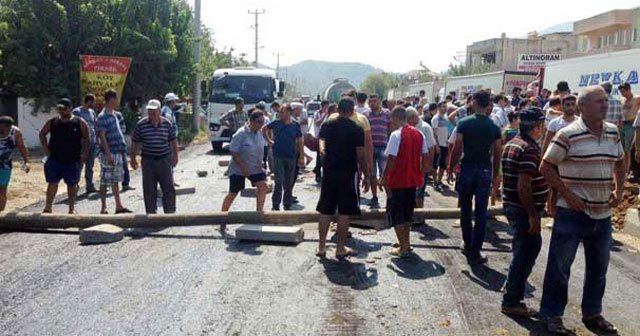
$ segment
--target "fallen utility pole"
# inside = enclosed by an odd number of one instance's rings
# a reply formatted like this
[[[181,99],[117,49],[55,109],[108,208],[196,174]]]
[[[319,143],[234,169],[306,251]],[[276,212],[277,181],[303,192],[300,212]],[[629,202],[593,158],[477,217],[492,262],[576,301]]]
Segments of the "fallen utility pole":
[[[47,229],[84,228],[106,223],[115,225],[124,228],[139,227],[144,228],[179,227],[231,224],[283,225],[288,226],[317,222],[319,217],[318,213],[314,211],[294,211],[288,212],[270,211],[264,212],[246,211],[244,212],[218,212],[194,214],[132,214],[110,215],[88,214],[52,214],[16,212],[0,214],[0,229],[9,230],[32,229]],[[414,219],[459,219],[459,209],[451,208],[432,208],[430,209],[415,209]],[[385,211],[363,210],[361,216],[352,216],[353,221],[377,221],[384,220],[386,215]],[[491,207],[488,212],[490,216],[500,215],[503,208]]]

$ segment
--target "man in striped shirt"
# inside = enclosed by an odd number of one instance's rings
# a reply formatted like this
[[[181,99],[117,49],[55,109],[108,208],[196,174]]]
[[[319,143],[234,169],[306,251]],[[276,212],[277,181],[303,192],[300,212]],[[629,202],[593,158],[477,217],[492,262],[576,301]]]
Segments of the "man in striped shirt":
[[[119,103],[116,90],[109,89],[104,94],[105,104],[103,111],[98,116],[96,122],[96,131],[100,143],[101,183],[100,193],[102,206],[101,210],[101,214],[108,214],[106,200],[107,186],[111,186],[116,206],[115,214],[132,212],[121,204],[119,183],[123,182],[124,176],[123,166],[124,154],[126,151],[126,145],[124,136],[115,109]]]
[[[161,116],[161,103],[155,99],[149,101],[146,107],[149,116],[140,120],[133,131],[132,140],[132,148],[130,152],[130,159],[131,165],[134,170],[138,168],[138,163],[136,157],[139,148],[141,148],[142,164],[143,191],[146,214],[155,214],[157,210],[157,189],[159,184],[163,194],[162,201],[164,213],[175,213],[176,207],[176,197],[172,169],[178,162],[178,146],[176,138],[176,129],[169,120]]]
[[[591,330],[608,334],[616,333],[616,328],[602,317],[602,301],[606,285],[606,275],[612,242],[611,209],[619,204],[624,192],[624,154],[618,131],[615,125],[604,122],[609,107],[607,94],[600,86],[586,88],[578,97],[578,106],[582,113],[580,118],[559,131],[546,152],[540,169],[550,186],[557,190],[560,197],[558,201],[549,251],[541,304],[541,313],[550,332],[564,334],[569,332],[563,325],[562,318],[567,301],[567,294],[570,269],[581,241],[584,245],[585,261],[586,265],[582,306],[583,323]],[[612,190],[612,183],[615,177],[616,190]]]
[[[519,133],[504,146],[502,161],[503,189],[503,205],[505,214],[511,226],[513,254],[505,288],[502,304],[502,312],[509,315],[529,317],[535,313],[523,303],[526,282],[532,270],[541,247],[540,222],[549,191],[547,183],[539,171],[539,167],[541,159],[541,151],[537,142],[544,132],[544,124],[545,116],[539,108],[532,107],[526,109],[520,113]]]
[[[384,153],[387,145],[389,130],[391,122],[390,113],[382,109],[381,103],[379,98],[376,94],[372,94],[369,98],[369,106],[371,110],[367,115],[368,120],[371,127],[371,134],[373,145],[373,165],[371,168],[371,174],[370,181],[372,196],[370,206],[372,209],[376,209],[380,207],[377,195],[378,187],[377,183],[378,179],[378,171],[381,175],[384,169],[386,158]]]

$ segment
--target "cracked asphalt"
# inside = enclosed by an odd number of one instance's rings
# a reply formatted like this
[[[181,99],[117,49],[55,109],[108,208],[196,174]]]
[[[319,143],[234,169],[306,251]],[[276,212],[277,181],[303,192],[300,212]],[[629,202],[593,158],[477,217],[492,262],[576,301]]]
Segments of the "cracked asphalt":
[[[304,223],[305,241],[298,245],[235,241],[233,236],[236,225],[229,226],[229,233],[225,238],[212,226],[173,228],[144,233],[134,232],[113,245],[80,246],[76,230],[0,233],[0,335],[410,335],[546,335],[536,320],[512,319],[500,313],[501,290],[510,260],[509,226],[499,217],[489,225],[484,249],[489,258],[488,265],[470,268],[459,250],[461,235],[453,220],[427,221],[427,225],[414,228],[411,236],[416,255],[409,260],[392,258],[387,252],[396,238],[391,230],[377,231],[352,227],[353,237],[348,244],[360,253],[348,262],[339,262],[333,258],[318,260],[314,255],[317,242],[317,223]],[[640,256],[617,241],[612,251],[604,307],[605,315],[619,328],[622,335],[638,335],[640,328]],[[210,154],[208,144],[188,148],[182,153],[180,166],[175,170],[177,182],[184,186],[196,186],[196,194],[177,196],[178,213],[218,211],[229,184],[217,162],[229,156]],[[585,259],[579,250],[572,272],[565,324],[576,329],[576,335],[592,335],[580,322],[580,304]],[[527,301],[535,308],[539,307],[550,232],[545,229],[543,248],[527,288]],[[319,190],[310,172],[296,186],[295,193],[302,203],[298,208],[315,209]],[[140,174],[134,171],[131,183],[139,189],[123,193],[125,205],[136,212],[143,212]],[[455,194],[449,191],[439,193],[428,187],[427,207],[455,207]],[[80,198],[77,209],[81,213],[98,213],[100,200]],[[238,197],[231,210],[252,210],[256,206],[254,197]],[[65,213],[66,207],[62,196],[53,211]],[[35,204],[24,211],[42,211],[42,204]],[[206,178],[197,177],[196,170],[210,171]],[[265,208],[271,205],[269,193]]]

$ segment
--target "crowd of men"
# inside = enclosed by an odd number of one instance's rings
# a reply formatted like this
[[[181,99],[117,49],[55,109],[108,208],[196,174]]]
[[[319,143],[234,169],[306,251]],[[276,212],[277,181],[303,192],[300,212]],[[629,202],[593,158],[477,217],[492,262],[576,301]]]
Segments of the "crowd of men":
[[[358,253],[347,248],[350,216],[360,215],[360,193],[371,192],[370,208],[380,208],[379,193],[386,193],[387,225],[394,228],[398,240],[389,253],[403,259],[411,256],[410,232],[414,209],[424,207],[425,188],[430,182],[436,191],[443,191],[454,182],[458,197],[462,238],[461,250],[472,267],[489,261],[482,251],[487,223],[489,202],[500,198],[513,235],[512,256],[501,309],[506,314],[529,317],[536,313],[524,303],[525,285],[542,246],[541,219],[545,212],[554,218],[540,311],[547,329],[556,334],[570,333],[561,320],[567,301],[570,269],[580,243],[584,245],[586,265],[582,306],[583,323],[592,329],[613,333],[617,329],[601,315],[611,243],[611,208],[618,206],[623,194],[625,177],[640,178],[632,156],[634,144],[640,144],[639,97],[634,95],[628,82],[618,86],[623,101],[613,96],[611,83],[590,87],[573,95],[566,82],[560,82],[553,94],[547,90],[538,95],[516,88],[508,95],[481,89],[457,102],[455,92],[429,105],[423,94],[403,100],[382,100],[374,94],[346,92],[337,104],[324,100],[311,118],[300,101],[268,105],[262,102],[245,112],[244,99],[237,98],[234,107],[219,119],[233,134],[230,145],[229,190],[221,209],[228,212],[247,179],[257,188],[256,211],[262,211],[266,200],[268,175],[273,175],[272,211],[290,210],[298,201],[293,192],[298,173],[312,160],[304,148],[317,152],[314,171],[321,188],[316,208],[320,214],[317,256],[323,258],[328,253],[326,238],[332,217],[338,214],[336,258],[343,259]],[[92,108],[95,97],[87,95],[82,106],[72,110],[71,100],[62,98],[57,106],[59,115],[46,122],[39,136],[46,155],[45,174],[48,185],[45,212],[49,212],[61,179],[68,187],[70,213],[75,213],[74,204],[83,164],[88,194],[95,191],[92,174],[96,153],[100,163],[101,213],[107,213],[106,188],[112,189],[116,213],[131,212],[121,202],[119,190],[128,170],[126,145],[116,91],[105,92],[105,108],[96,116]],[[144,200],[146,213],[156,213],[157,186],[162,190],[164,213],[176,212],[173,168],[178,164],[177,127],[174,112],[178,97],[172,93],[165,95],[165,108],[157,99],[147,102],[147,116],[138,122],[133,132],[129,163],[133,169],[138,169],[137,154],[141,150]],[[24,159],[23,170],[29,171],[29,158],[20,131],[8,117],[0,117],[0,210],[4,209],[14,147],[20,150]]]
[[[101,202],[101,214],[108,214],[107,197],[107,190],[111,189],[115,204],[114,213],[132,213],[121,202],[120,192],[136,189],[130,185],[129,168],[138,169],[137,155],[141,155],[144,200],[146,213],[156,213],[157,209],[156,201],[158,184],[163,194],[163,209],[165,213],[175,213],[175,192],[172,168],[178,164],[177,126],[175,122],[175,109],[178,98],[173,92],[166,95],[164,108],[158,100],[150,100],[144,109],[147,115],[138,122],[132,133],[132,147],[128,152],[125,139],[126,125],[122,112],[116,111],[119,101],[116,90],[106,90],[101,110],[97,115],[93,108],[97,98],[92,94],[85,95],[82,106],[74,108],[70,99],[64,98],[59,100],[56,107],[58,115],[48,120],[40,131],[39,137],[44,154],[44,173],[47,187],[44,213],[51,213],[54,200],[61,180],[67,187],[69,214],[76,214],[75,207],[83,165],[87,195],[99,191]],[[24,161],[22,168],[27,174],[30,170],[29,154],[25,145],[20,129],[14,125],[14,119],[3,115],[0,119],[0,211],[4,210],[6,203],[6,196],[11,177],[13,152],[17,148],[21,153]],[[99,189],[95,188],[93,173],[96,158],[100,163]],[[126,155],[130,155],[129,163]]]

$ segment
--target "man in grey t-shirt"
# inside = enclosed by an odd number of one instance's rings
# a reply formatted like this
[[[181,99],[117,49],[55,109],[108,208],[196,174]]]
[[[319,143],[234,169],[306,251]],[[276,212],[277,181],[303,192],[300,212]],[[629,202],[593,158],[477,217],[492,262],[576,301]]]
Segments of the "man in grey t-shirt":
[[[238,193],[245,188],[245,179],[249,179],[257,187],[257,203],[256,210],[262,212],[267,191],[266,180],[266,173],[263,166],[264,147],[267,145],[261,131],[265,121],[264,113],[258,109],[253,109],[250,114],[248,123],[239,129],[233,136],[229,148],[232,158],[229,168],[229,192],[223,202],[222,211],[228,211]],[[223,225],[220,229],[224,229]]]

